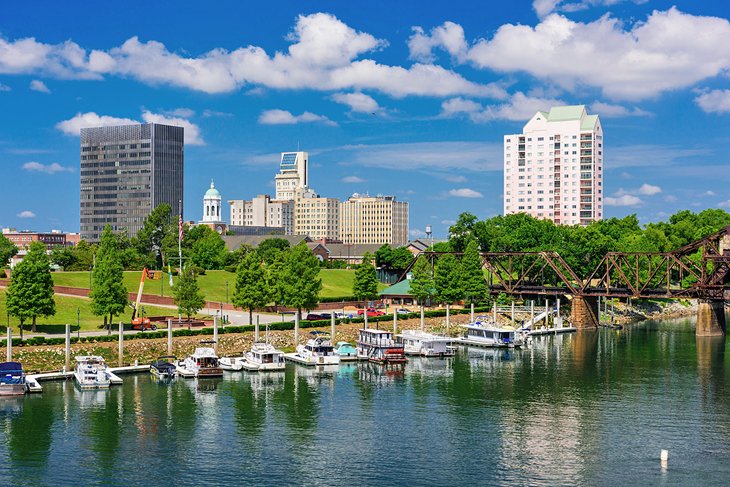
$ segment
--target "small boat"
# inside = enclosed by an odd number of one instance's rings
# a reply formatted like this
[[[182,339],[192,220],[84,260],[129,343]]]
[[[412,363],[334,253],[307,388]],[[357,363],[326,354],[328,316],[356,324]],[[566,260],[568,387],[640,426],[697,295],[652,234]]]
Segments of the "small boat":
[[[175,377],[177,368],[176,370],[175,362],[177,358],[173,356],[162,356],[150,364],[150,373],[159,379],[171,379]],[[165,360],[167,359],[171,359],[171,361]]]
[[[197,347],[192,355],[188,356],[182,361],[178,361],[177,366],[178,375],[185,377],[207,378],[214,377],[223,377],[223,370],[220,366],[219,360],[213,348],[209,347]],[[200,342],[206,344],[211,342]]]
[[[74,372],[74,376],[76,383],[80,389],[84,390],[89,389],[106,389],[110,387],[111,381],[111,373],[103,358],[99,356],[75,356],[77,363]]]
[[[26,382],[26,377],[23,371],[22,366],[19,362],[2,362],[0,365],[0,396],[19,395],[23,395],[29,390]]]
[[[358,360],[358,353],[356,348],[348,342],[342,341],[337,343],[336,347],[334,349],[334,353],[340,357],[341,361],[354,361]]]
[[[309,333],[311,337],[304,345],[298,345],[295,353],[285,354],[286,359],[299,363],[313,366],[340,365],[340,356],[335,354],[329,337],[329,333],[320,331],[313,331]]]
[[[397,335],[398,342],[404,346],[404,353],[407,355],[414,355],[426,357],[449,357],[455,355],[455,348],[450,346],[452,339],[448,337],[425,332],[418,330],[404,330],[401,334]]]
[[[219,361],[219,365],[221,369],[228,371],[239,371],[243,370],[243,362],[245,361],[245,357],[221,357]]]
[[[242,364],[243,368],[252,371],[280,371],[285,369],[285,361],[283,352],[275,348],[272,344],[261,342],[255,342],[251,350],[245,354],[245,359]]]
[[[525,343],[518,331],[512,328],[502,327],[494,323],[490,322],[484,317],[477,317],[476,321],[463,326],[466,330],[466,334],[460,341],[460,343],[477,346],[490,347],[498,347],[519,348]]]
[[[407,360],[405,356],[403,345],[398,344],[394,341],[392,332],[386,330],[370,329],[360,329],[357,344],[358,355],[372,362],[386,365],[397,364],[405,364]]]

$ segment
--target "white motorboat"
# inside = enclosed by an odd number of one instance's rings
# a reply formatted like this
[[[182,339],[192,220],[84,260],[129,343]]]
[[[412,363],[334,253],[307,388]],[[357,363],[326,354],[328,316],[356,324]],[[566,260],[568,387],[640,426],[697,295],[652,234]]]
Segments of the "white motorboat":
[[[243,364],[245,361],[245,357],[221,357],[219,360],[219,365],[221,369],[228,371],[240,371],[244,369]]]
[[[150,364],[150,373],[156,378],[160,380],[168,380],[174,378],[176,374],[176,367],[174,364],[176,357],[172,356],[162,356]]]
[[[458,341],[459,343],[476,346],[489,347],[518,348],[524,344],[524,340],[519,332],[513,328],[501,327],[498,324],[488,321],[488,318],[479,316],[474,322],[466,325],[462,325],[466,330],[466,335]]]
[[[28,386],[22,366],[19,362],[2,362],[0,365],[0,396],[15,395],[22,395],[28,392]]]
[[[76,383],[80,389],[84,390],[89,389],[106,389],[110,387],[112,378],[111,373],[103,358],[99,356],[75,356],[77,363],[74,372],[74,376]]]
[[[275,348],[272,344],[261,342],[255,342],[250,351],[245,354],[245,358],[242,364],[244,369],[252,371],[279,371],[285,369],[285,361],[283,352]]]
[[[182,361],[178,361],[177,367],[178,375],[185,377],[207,378],[214,377],[222,377],[223,373],[219,360],[213,348],[207,347],[197,347],[192,355],[188,356]]]
[[[404,364],[408,361],[405,356],[403,345],[398,344],[394,341],[392,332],[385,330],[363,328],[359,330],[358,338],[356,342],[357,346],[358,355],[372,362],[388,365],[393,364]]]
[[[406,355],[414,355],[426,357],[447,357],[455,355],[455,348],[450,346],[452,339],[448,337],[425,332],[418,330],[404,330],[401,334],[397,335],[397,339],[404,347],[404,351]]]
[[[333,347],[331,341],[327,332],[314,331],[310,333],[311,338],[307,341],[305,345],[298,345],[295,353],[284,354],[286,359],[299,363],[313,366],[336,365],[340,365],[340,357],[334,353]]]

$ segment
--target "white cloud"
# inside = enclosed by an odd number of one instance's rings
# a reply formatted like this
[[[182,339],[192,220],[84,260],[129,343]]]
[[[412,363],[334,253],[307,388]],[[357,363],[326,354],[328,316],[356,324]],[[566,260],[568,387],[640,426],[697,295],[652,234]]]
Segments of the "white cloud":
[[[453,189],[448,192],[450,196],[466,198],[483,198],[483,194],[477,191],[473,190],[469,188],[461,188],[457,189]]]
[[[450,226],[456,224],[456,222],[455,220],[443,219],[445,220],[441,220],[441,224]]]
[[[54,174],[60,172],[73,172],[73,168],[63,166],[57,163],[43,164],[38,162],[32,161],[26,163],[22,165],[22,169],[33,172],[40,172],[50,174]]]
[[[16,215],[19,218],[33,218],[37,215],[35,213],[29,210],[26,210],[22,211]]]
[[[357,176],[346,176],[341,179],[341,182],[348,183],[364,183],[366,180]]]
[[[144,111],[142,114],[143,121],[149,123],[155,123],[178,126],[182,126],[184,129],[184,141],[186,145],[206,145],[201,135],[199,127],[195,124],[184,118],[171,116],[171,117],[159,114],[156,114],[149,111]]]
[[[597,114],[603,118],[615,118],[636,116],[643,117],[652,116],[652,113],[636,107],[628,108],[624,106],[596,101],[590,105],[590,111]]]
[[[422,27],[412,27],[414,33],[408,40],[408,45],[411,59],[422,62],[432,62],[435,58],[432,51],[437,47],[441,47],[455,59],[461,61],[465,59],[468,48],[465,38],[462,26],[452,22],[448,21],[440,26],[433,28],[428,36],[424,31]]]
[[[390,144],[366,144],[337,147],[338,152],[343,152],[348,155],[342,159],[348,161],[342,165],[352,165],[358,167],[375,167],[393,170],[409,171],[418,170],[431,174],[435,171],[452,171],[452,176],[458,176],[460,172],[467,171],[472,172],[503,171],[503,145],[499,143],[471,142],[460,142],[445,141],[443,142],[425,142]]]
[[[636,196],[625,194],[618,197],[605,197],[605,204],[608,206],[640,206],[644,203],[641,199]]]
[[[116,117],[104,115],[99,115],[94,112],[88,112],[84,113],[78,113],[70,119],[58,122],[55,127],[67,135],[78,136],[81,128],[137,124],[139,121],[133,119]],[[170,117],[165,115],[153,113],[149,111],[144,111],[141,116],[143,121],[149,123],[156,123],[180,126],[184,127],[184,136],[185,144],[190,145],[204,145],[205,143],[201,136],[199,127],[195,124],[183,118],[175,117]]]
[[[349,106],[351,111],[361,113],[378,113],[381,109],[376,100],[368,95],[358,92],[352,93],[334,93],[331,98],[336,102]]]
[[[0,92],[7,92],[12,90],[10,86],[5,85],[1,83],[0,84]]]
[[[672,203],[679,201],[677,200],[679,199],[675,196],[671,195],[668,195],[663,198],[665,202]]]
[[[718,207],[725,208],[730,208],[730,199],[723,201],[718,203]]]
[[[319,115],[306,111],[299,115],[294,115],[289,111],[278,109],[273,109],[269,110],[266,110],[261,113],[258,120],[260,124],[269,125],[295,124],[302,123],[321,122],[327,125],[336,125],[336,123],[330,120],[326,116]]]
[[[418,238],[422,238],[426,236],[426,234],[423,230],[417,229],[410,229],[409,232],[409,236],[415,239]]]
[[[730,112],[730,90],[713,90],[701,93],[695,100],[697,104],[704,112],[721,114]]]
[[[662,189],[658,186],[653,185],[645,183],[637,190],[638,194],[649,196],[655,195],[662,192]]]
[[[217,117],[231,117],[235,116],[231,113],[207,109],[205,110],[204,110],[202,115],[204,118]]]
[[[455,72],[436,65],[417,63],[407,67],[380,64],[363,56],[387,47],[387,41],[354,29],[330,14],[316,13],[297,17],[293,30],[286,38],[290,43],[286,50],[269,54],[264,48],[251,45],[230,50],[217,48],[196,56],[186,56],[170,50],[162,43],[154,40],[144,41],[135,36],[127,40],[120,46],[105,50],[87,50],[70,41],[56,45],[43,44],[31,38],[14,41],[0,40],[0,73],[44,73],[61,77],[99,78],[112,75],[132,78],[150,85],[170,85],[208,93],[226,93],[245,87],[263,87],[277,89],[308,89],[329,91],[373,89],[397,97],[413,95],[424,96],[503,96],[503,90],[497,85],[472,83]]]
[[[530,119],[538,110],[546,110],[555,105],[565,105],[563,101],[557,99],[528,96],[521,92],[515,92],[507,103],[483,106],[477,102],[459,97],[444,101],[441,106],[442,110],[440,117],[450,117],[460,115],[468,116],[474,123],[483,123],[495,120],[524,121]]]
[[[533,0],[533,9],[540,18],[557,11],[573,12],[587,9],[591,7],[602,6],[611,6],[628,0],[575,0],[571,1],[561,0]],[[639,4],[645,3],[649,0],[630,0],[634,3]]]
[[[166,110],[162,111],[163,114],[169,116],[185,118],[191,118],[195,115],[195,111],[189,108],[180,107],[182,108],[178,108],[171,110]]]
[[[29,85],[29,87],[31,90],[43,93],[50,94],[51,90],[47,87],[43,81],[37,80],[32,80]]]
[[[714,191],[708,190],[706,191],[699,196],[708,197],[712,197],[717,195]]]
[[[663,92],[691,86],[700,81],[726,73],[730,68],[730,22],[724,18],[686,14],[673,7],[665,11],[654,10],[645,21],[623,22],[607,14],[592,22],[577,22],[555,13],[548,15],[535,26],[506,24],[499,27],[491,39],[480,39],[468,49],[465,58],[476,67],[505,73],[524,72],[569,90],[581,85],[600,88],[605,96],[616,99],[637,100],[655,97]],[[430,47],[451,50],[448,44],[432,41]],[[558,2],[537,2],[550,11]]]

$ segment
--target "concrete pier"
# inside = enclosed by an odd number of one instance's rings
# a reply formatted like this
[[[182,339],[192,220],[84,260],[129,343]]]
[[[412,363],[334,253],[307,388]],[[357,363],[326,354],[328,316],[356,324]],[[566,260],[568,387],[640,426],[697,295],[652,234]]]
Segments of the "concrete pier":
[[[579,330],[584,329],[597,329],[599,324],[598,319],[598,301],[596,297],[582,296],[575,296],[572,301],[571,318],[573,326]]]
[[[696,330],[696,336],[724,336],[726,332],[726,326],[724,305],[724,301],[720,300],[698,300],[698,306]]]
[[[7,329],[6,354],[6,361],[11,363],[12,359],[12,330],[9,326]]]

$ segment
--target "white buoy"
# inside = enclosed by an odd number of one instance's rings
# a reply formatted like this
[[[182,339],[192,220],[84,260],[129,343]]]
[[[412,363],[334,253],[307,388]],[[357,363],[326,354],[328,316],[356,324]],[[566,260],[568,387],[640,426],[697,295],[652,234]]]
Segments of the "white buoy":
[[[668,461],[668,450],[664,449],[662,449],[660,453],[660,458],[662,463],[663,462],[664,463]]]

